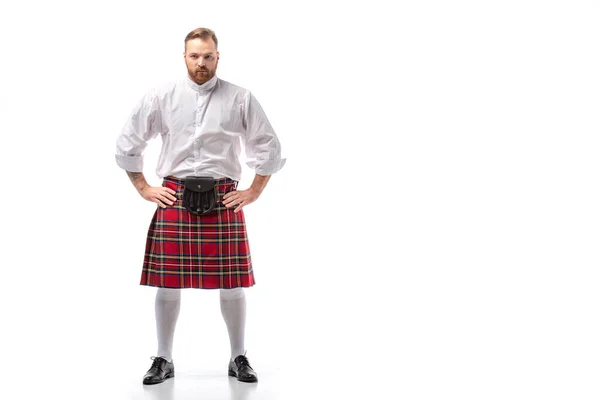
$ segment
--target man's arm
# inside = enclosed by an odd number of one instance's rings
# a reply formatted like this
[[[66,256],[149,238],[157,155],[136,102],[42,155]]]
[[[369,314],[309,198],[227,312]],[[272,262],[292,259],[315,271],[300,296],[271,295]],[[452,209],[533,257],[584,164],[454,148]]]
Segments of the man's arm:
[[[282,168],[286,160],[281,158],[281,148],[279,140],[264,111],[254,96],[248,91],[244,107],[245,131],[242,140],[244,144],[247,160],[246,164],[255,171],[255,177],[250,187],[246,190],[238,190],[230,192],[223,196],[223,204],[228,208],[235,208],[235,214],[245,206],[255,201],[260,196],[271,176]]]
[[[227,193],[223,197],[223,204],[228,208],[237,207],[234,211],[236,213],[244,207],[244,206],[256,201],[266,186],[271,176],[272,175],[260,175],[256,174],[251,186],[246,190],[238,190]]]
[[[272,175],[268,175],[264,176],[256,174],[254,179],[249,189],[250,190],[254,191],[256,193],[256,197],[258,198],[266,186],[271,176]]]
[[[131,111],[130,116],[125,123],[116,142],[116,152],[115,156],[118,166],[126,171],[143,171],[143,153],[149,141],[156,137],[160,133],[161,125],[161,120],[160,109],[156,93],[152,90],[142,97]]]
[[[141,194],[143,190],[144,189],[149,186],[142,172],[136,172],[126,171],[127,174],[129,178],[138,192],[139,193]]]

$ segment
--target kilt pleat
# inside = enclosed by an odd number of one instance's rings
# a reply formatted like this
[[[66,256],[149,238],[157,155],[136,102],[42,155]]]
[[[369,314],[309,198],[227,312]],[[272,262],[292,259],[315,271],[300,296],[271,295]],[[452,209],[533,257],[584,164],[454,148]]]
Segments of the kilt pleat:
[[[162,184],[176,191],[177,200],[174,205],[163,208],[158,207],[149,226],[140,285],[170,288],[191,288],[214,289],[254,286],[255,282],[243,210],[235,214],[232,209],[227,209],[222,203],[223,195],[236,189],[238,182],[227,178],[216,179],[217,199],[216,211],[208,215],[197,216],[190,213],[182,206],[184,180],[172,177],[165,177]]]

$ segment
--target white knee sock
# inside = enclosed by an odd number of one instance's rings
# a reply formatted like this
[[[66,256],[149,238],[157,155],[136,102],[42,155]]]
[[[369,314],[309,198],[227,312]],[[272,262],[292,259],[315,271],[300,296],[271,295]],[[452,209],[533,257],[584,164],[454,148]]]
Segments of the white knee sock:
[[[177,320],[180,312],[181,296],[181,289],[176,289],[158,288],[156,293],[155,304],[156,325],[157,331],[158,346],[157,357],[163,357],[169,361],[172,361],[172,354],[174,334]]]
[[[220,299],[221,311],[229,334],[231,350],[231,358],[232,360],[239,355],[245,354],[244,340],[246,311],[246,302],[244,289],[240,287],[232,289],[220,289]]]

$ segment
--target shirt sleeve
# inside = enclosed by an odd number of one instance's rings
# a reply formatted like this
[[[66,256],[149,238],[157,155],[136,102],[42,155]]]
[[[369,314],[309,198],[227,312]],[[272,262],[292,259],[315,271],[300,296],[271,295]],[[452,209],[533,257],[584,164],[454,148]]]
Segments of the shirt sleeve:
[[[245,135],[243,136],[246,158],[246,164],[259,175],[271,175],[277,172],[284,166],[286,159],[281,157],[281,144],[262,107],[252,93],[248,92],[245,100],[244,111]]]
[[[125,170],[133,172],[143,172],[143,151],[147,147],[148,141],[156,137],[159,132],[160,126],[160,110],[157,96],[155,91],[151,91],[141,98],[133,109],[127,121],[124,125],[116,143],[116,161],[119,167]]]

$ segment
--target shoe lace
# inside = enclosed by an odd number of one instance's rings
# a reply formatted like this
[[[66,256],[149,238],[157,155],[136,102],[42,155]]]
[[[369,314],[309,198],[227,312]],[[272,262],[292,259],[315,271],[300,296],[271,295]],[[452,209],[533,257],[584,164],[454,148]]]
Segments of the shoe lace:
[[[238,357],[237,360],[236,360],[239,365],[240,366],[247,365],[245,366],[250,366],[249,361],[245,355],[242,355]]]
[[[157,357],[153,356],[149,358],[153,360],[152,366],[151,364],[150,370],[162,370],[162,368],[160,366],[161,360],[165,360],[161,357]]]

